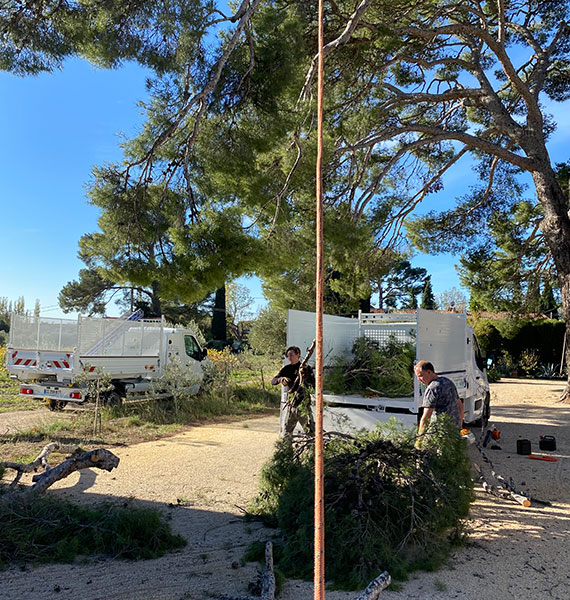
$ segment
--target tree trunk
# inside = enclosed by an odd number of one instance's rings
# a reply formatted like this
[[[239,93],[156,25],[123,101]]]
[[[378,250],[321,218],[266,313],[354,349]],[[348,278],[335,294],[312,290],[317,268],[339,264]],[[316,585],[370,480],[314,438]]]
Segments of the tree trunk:
[[[224,340],[227,338],[226,309],[226,296],[225,285],[216,290],[211,329],[213,338],[215,340]]]
[[[570,219],[568,213],[568,205],[561,188],[549,163],[543,169],[532,172],[538,198],[544,210],[544,217],[540,225],[541,230],[552,255],[557,271],[561,296],[561,313],[566,325],[566,331],[570,331]],[[568,403],[570,397],[570,377],[562,398]],[[570,344],[566,349],[566,363],[570,365]]]
[[[160,296],[159,297],[160,292],[159,285],[158,281],[152,281],[152,288],[151,305],[154,318],[159,318],[162,314],[162,310]]]
[[[381,312],[384,308],[384,304],[383,289],[382,282],[379,282],[378,287],[378,308]]]

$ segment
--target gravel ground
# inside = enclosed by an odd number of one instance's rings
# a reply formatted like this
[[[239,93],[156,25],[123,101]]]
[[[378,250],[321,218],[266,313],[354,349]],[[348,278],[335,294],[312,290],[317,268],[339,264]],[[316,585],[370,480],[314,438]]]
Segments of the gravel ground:
[[[84,600],[203,600],[222,594],[244,594],[258,565],[239,563],[250,541],[271,539],[274,531],[240,520],[241,510],[256,493],[259,470],[272,453],[278,430],[278,417],[269,416],[240,422],[196,427],[169,438],[115,450],[122,462],[113,473],[83,472],[58,483],[53,493],[90,503],[105,500],[128,501],[158,507],[169,516],[174,530],[188,538],[188,546],[183,551],[150,561],[129,562],[106,559],[83,565],[51,565],[23,570],[11,569],[1,573],[0,600],[37,600],[77,598]],[[472,509],[470,542],[453,555],[446,567],[435,573],[417,573],[397,591],[382,594],[394,600],[407,599],[438,600],[453,598],[465,600],[520,598],[567,600],[570,596],[570,575],[566,564],[570,523],[570,406],[556,402],[562,383],[525,380],[505,380],[493,385],[492,421],[501,431],[501,450],[486,451],[498,473],[513,478],[517,486],[539,499],[552,502],[552,507],[535,504],[528,508],[479,492]],[[556,462],[536,461],[516,454],[516,440],[521,437],[531,439],[533,452],[538,454],[538,435],[554,435],[557,441]],[[281,600],[309,600],[314,597],[311,582],[287,581],[280,596]],[[352,600],[357,596],[354,592],[326,591],[328,600]]]

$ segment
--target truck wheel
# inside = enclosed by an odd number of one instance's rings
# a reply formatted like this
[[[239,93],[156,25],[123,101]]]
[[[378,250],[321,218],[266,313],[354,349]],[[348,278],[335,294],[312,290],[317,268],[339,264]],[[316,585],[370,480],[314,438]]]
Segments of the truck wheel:
[[[59,400],[50,399],[48,407],[49,407],[49,410],[54,411],[62,411],[66,405],[68,401],[57,401]]]
[[[107,394],[104,401],[104,405],[111,407],[117,407],[122,405],[123,399],[121,395],[115,390]]]

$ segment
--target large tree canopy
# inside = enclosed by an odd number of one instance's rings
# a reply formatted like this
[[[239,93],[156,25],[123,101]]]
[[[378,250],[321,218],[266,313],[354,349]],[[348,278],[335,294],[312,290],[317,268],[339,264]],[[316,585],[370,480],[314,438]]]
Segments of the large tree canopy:
[[[397,243],[403,226],[420,202],[436,197],[448,172],[468,157],[477,163],[484,187],[461,200],[456,217],[467,225],[482,211],[508,213],[517,201],[495,193],[495,185],[505,174],[530,173],[536,191],[526,216],[519,209],[520,223],[536,225],[550,253],[559,281],[563,314],[570,323],[570,223],[568,205],[550,159],[546,141],[556,125],[543,109],[543,100],[566,101],[570,90],[570,36],[568,3],[553,0],[389,0],[339,0],[325,7],[325,203],[330,223],[328,265],[330,272],[357,273],[351,288],[357,289],[370,274],[369,252]],[[242,2],[233,15],[224,16],[211,1],[84,2],[15,2],[1,10],[2,62],[20,72],[49,68],[67,54],[77,53],[106,66],[124,58],[134,58],[156,70],[157,78],[149,84],[148,120],[141,134],[126,146],[124,164],[108,166],[97,185],[113,184],[113,201],[119,204],[159,189],[159,201],[167,201],[171,194],[185,198],[184,222],[204,233],[220,214],[235,210],[240,245],[247,236],[272,252],[244,271],[272,272],[274,281],[288,275],[292,252],[300,252],[292,268],[309,271],[308,235],[313,219],[315,136],[316,7],[313,2],[279,0]],[[202,254],[193,253],[191,239],[183,227],[173,246],[190,252],[190,272]],[[200,275],[220,267],[219,259],[207,263]],[[333,253],[343,235],[347,241],[343,252]],[[171,281],[184,274],[183,258]]]

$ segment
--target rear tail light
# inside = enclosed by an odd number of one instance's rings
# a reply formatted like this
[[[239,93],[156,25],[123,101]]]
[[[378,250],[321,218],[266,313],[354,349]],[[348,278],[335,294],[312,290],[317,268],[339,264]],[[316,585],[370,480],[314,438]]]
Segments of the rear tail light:
[[[23,387],[20,389],[20,393],[26,395],[32,395],[33,393],[33,388]]]
[[[75,399],[80,399],[82,398],[82,394],[79,392],[71,392],[70,394],[70,398]]]

